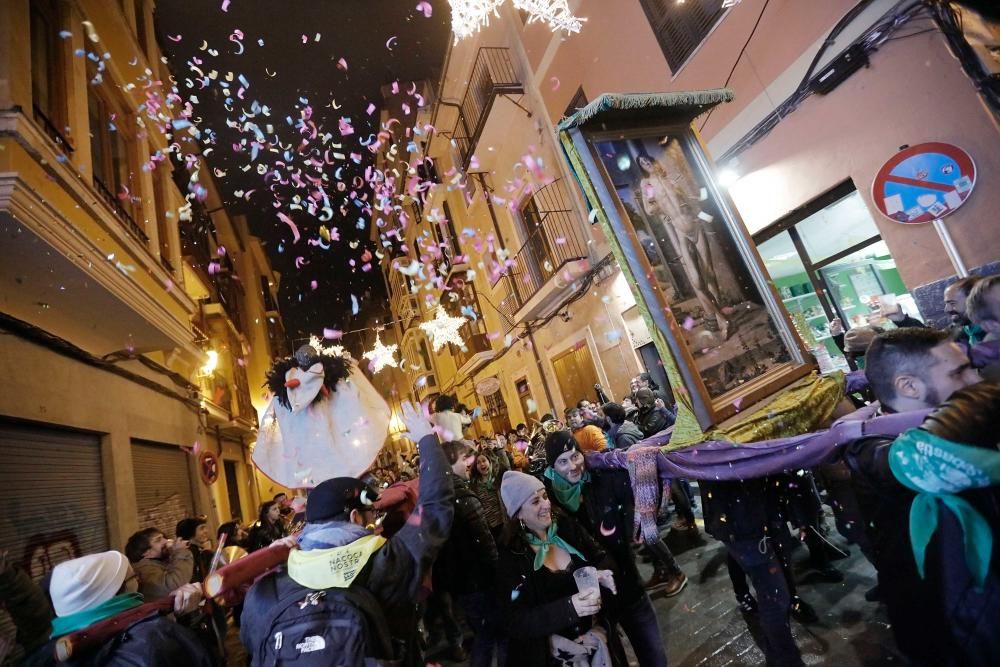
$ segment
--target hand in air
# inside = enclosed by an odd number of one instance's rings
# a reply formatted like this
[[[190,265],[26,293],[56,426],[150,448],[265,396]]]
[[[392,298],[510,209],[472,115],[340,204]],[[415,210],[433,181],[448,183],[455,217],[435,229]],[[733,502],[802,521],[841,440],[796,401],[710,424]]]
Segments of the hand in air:
[[[420,406],[407,401],[402,403],[401,407],[402,415],[402,420],[407,430],[402,435],[415,442],[419,442],[424,437],[433,433],[433,425],[428,418],[424,415]]]

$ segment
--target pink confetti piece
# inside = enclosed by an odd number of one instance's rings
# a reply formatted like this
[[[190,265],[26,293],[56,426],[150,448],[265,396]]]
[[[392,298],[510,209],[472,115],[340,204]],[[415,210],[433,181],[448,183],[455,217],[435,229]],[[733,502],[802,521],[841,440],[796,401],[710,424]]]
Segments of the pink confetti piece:
[[[366,110],[367,115],[371,116],[375,111],[377,107],[373,103],[369,103],[369,104]]]
[[[289,226],[293,234],[293,242],[297,243],[300,239],[300,234],[297,225],[285,214],[281,212],[277,212],[277,217],[284,223]]]
[[[424,0],[417,4],[416,9],[421,12],[422,12],[426,19],[432,16],[433,9],[430,3]]]
[[[323,333],[325,339],[330,340],[337,340],[341,339],[343,335],[342,331],[336,329],[324,328]]]
[[[690,331],[695,327],[695,320],[689,316],[684,321],[682,325],[684,329]]]
[[[222,12],[228,12],[228,9],[230,4],[230,0],[223,0],[221,7]]]
[[[338,60],[337,66],[339,70],[340,68],[341,70],[346,72],[348,69],[348,65],[346,60],[343,57]]]
[[[559,78],[554,76],[550,78],[552,85],[551,91],[555,91],[559,90],[561,83]]]

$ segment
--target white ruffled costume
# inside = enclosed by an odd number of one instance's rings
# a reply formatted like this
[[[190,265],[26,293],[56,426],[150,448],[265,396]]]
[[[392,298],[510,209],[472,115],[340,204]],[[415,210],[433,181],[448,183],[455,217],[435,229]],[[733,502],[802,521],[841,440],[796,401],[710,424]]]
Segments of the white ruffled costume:
[[[380,451],[387,435],[390,412],[388,405],[362,373],[352,367],[349,378],[336,383],[336,391],[320,393],[323,388],[324,372],[322,363],[316,363],[306,370],[294,366],[284,374],[291,411],[273,397],[264,413],[252,459],[257,468],[270,479],[288,488],[311,488],[325,480],[336,477],[358,477],[369,468]]]

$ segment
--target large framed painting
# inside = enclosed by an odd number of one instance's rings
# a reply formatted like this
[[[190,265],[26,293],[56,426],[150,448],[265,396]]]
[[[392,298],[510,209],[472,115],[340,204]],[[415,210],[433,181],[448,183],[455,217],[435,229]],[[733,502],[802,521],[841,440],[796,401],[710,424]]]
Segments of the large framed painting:
[[[637,301],[662,336],[657,337],[676,365],[698,423],[704,431],[813,370],[812,358],[808,356],[777,296],[749,236],[727,194],[716,184],[713,166],[690,121],[705,105],[667,105],[658,111],[655,103],[637,107],[607,108],[561,126],[571,142],[574,166],[619,261],[630,275]]]

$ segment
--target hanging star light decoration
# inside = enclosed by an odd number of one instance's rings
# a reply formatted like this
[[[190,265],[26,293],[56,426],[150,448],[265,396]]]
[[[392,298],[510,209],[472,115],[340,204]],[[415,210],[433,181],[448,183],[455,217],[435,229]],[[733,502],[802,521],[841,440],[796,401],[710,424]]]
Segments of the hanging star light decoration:
[[[394,356],[398,348],[396,344],[386,346],[381,342],[379,333],[377,330],[375,344],[371,350],[364,353],[363,358],[369,360],[372,373],[376,374],[387,366],[392,367],[398,367],[398,363]]]
[[[437,309],[435,319],[428,322],[423,322],[419,326],[431,339],[433,349],[436,353],[447,344],[451,343],[465,350],[464,341],[461,337],[458,330],[466,321],[464,317],[457,317],[448,315],[443,306],[439,305]]]
[[[456,43],[489,25],[491,15],[499,17],[499,9],[505,0],[449,0],[452,11],[452,27]],[[511,0],[516,9],[528,12],[528,23],[545,22],[553,32],[564,30],[570,33],[579,32],[585,19],[574,16],[568,6],[568,0]]]
[[[342,346],[336,345],[325,347],[319,337],[315,335],[311,335],[309,341],[309,345],[321,354],[327,356],[332,356],[341,357],[348,356]]]

